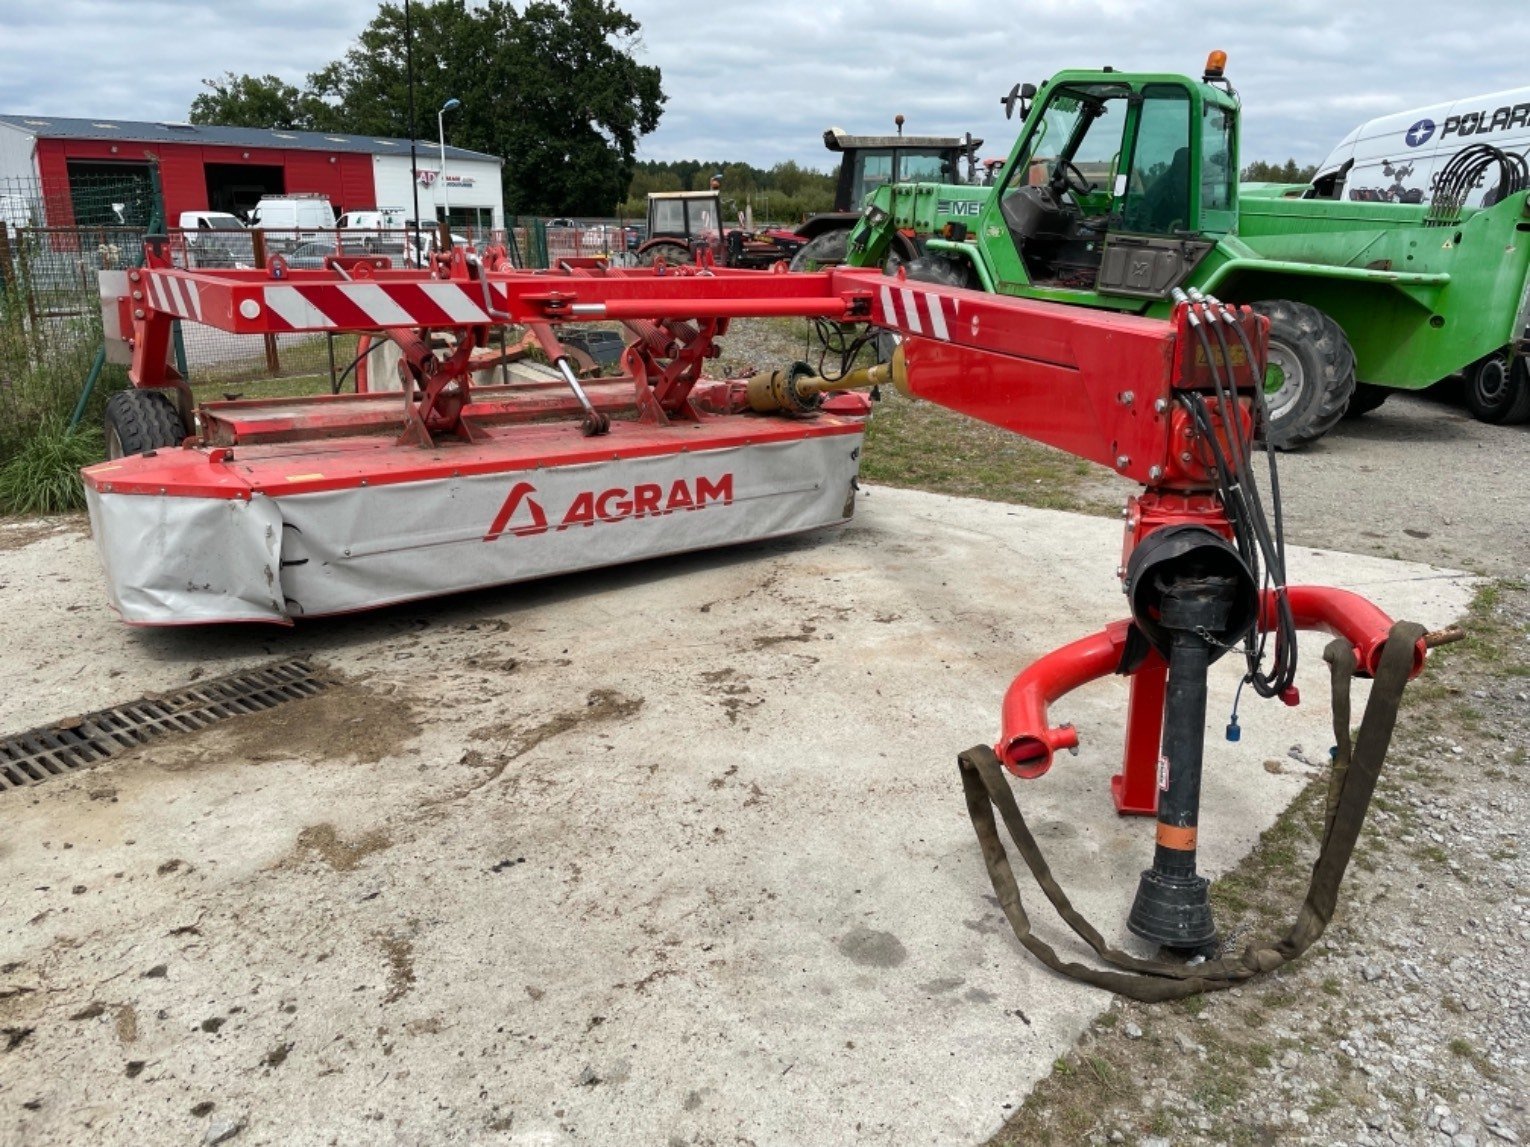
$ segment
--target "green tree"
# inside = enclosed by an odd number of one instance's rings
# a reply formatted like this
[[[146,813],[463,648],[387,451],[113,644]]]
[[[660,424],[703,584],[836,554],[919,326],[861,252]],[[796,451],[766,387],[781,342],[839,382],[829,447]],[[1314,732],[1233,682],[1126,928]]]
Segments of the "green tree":
[[[1267,182],[1291,184],[1300,184],[1309,182],[1316,171],[1316,165],[1299,166],[1293,158],[1289,158],[1283,164],[1260,161],[1254,161],[1245,166],[1241,174],[1242,180],[1252,182]]]
[[[204,79],[201,84],[209,90],[200,94],[192,101],[188,118],[191,123],[295,130],[331,130],[332,110],[312,95],[272,75],[257,77],[229,72],[219,79]]]
[[[465,0],[429,0],[411,5],[417,135],[435,136],[434,114],[448,98],[462,101],[448,122],[449,143],[503,157],[506,207],[513,213],[608,215],[626,194],[633,177],[637,141],[657,127],[664,101],[659,68],[639,64],[632,54],[641,26],[611,0],[532,0],[519,8],[505,0],[469,7]],[[267,113],[286,120],[261,124],[408,138],[408,95],[403,6],[386,2],[344,56],[311,75],[301,91],[273,77],[233,77],[206,82],[216,100],[200,95],[192,110],[209,114],[202,122],[249,123]]]

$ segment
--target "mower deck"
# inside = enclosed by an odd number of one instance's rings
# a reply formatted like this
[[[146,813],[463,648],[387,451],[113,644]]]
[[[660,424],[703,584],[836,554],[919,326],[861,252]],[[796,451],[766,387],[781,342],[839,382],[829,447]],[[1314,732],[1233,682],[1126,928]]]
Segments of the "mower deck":
[[[475,442],[443,439],[430,448],[396,444],[398,396],[384,410],[374,401],[289,400],[211,405],[205,412],[210,427],[222,420],[230,445],[191,445],[95,465],[83,471],[91,518],[114,606],[130,624],[157,625],[244,621],[290,624],[293,618],[346,612],[434,595],[805,531],[850,518],[865,420],[824,413],[807,420],[716,414],[666,425],[617,420],[606,435],[589,439],[570,421],[495,424],[492,392],[474,406]],[[333,434],[338,426],[361,426],[375,417],[392,432]]]

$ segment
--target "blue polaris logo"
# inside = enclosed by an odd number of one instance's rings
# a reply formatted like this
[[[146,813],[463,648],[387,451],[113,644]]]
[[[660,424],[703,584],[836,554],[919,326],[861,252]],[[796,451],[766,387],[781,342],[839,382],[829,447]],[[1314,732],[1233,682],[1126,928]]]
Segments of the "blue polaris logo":
[[[1431,119],[1425,118],[1418,121],[1409,128],[1405,135],[1405,140],[1409,147],[1419,147],[1428,141],[1433,135],[1436,129],[1436,124]]]

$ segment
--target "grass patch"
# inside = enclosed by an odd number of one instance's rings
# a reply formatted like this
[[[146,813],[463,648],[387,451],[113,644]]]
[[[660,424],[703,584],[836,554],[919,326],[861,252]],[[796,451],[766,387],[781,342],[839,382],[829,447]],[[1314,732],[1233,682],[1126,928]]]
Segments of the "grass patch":
[[[1177,1007],[1182,1011],[1191,1016],[1198,1016],[1204,1012],[1207,1006],[1207,1000],[1205,996],[1200,994],[1187,997],[1177,1002]]]
[[[1458,1037],[1449,1042],[1448,1047],[1452,1054],[1468,1062],[1483,1078],[1496,1079],[1499,1075],[1485,1055],[1466,1039]]]
[[[33,321],[15,294],[0,290],[0,468],[9,464],[36,437],[56,438],[79,400],[101,340],[99,319],[80,317]],[[107,366],[99,379],[84,412],[82,426],[98,427],[106,397],[127,382],[123,367]],[[26,468],[35,468],[41,459],[35,456]]]
[[[84,489],[78,472],[81,467],[101,460],[104,456],[104,443],[101,431],[81,428],[72,433],[67,433],[65,420],[56,414],[43,419],[0,467],[0,512],[15,514],[52,514],[81,508],[84,504]]]
[[[1116,480],[1101,467],[928,402],[916,402],[885,388],[869,425],[861,475],[867,482],[1036,507],[1111,516],[1118,513],[1127,489],[1123,482],[1118,493],[1110,487]]]

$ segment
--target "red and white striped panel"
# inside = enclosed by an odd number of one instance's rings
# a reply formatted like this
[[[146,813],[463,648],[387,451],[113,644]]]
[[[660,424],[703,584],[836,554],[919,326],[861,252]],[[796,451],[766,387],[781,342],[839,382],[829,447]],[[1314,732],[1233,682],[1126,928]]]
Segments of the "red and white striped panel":
[[[145,275],[147,297],[155,310],[192,321],[201,322],[203,313],[200,291],[195,281],[170,273],[158,272]]]
[[[880,285],[878,296],[879,308],[874,308],[873,321],[877,324],[945,342],[951,341],[950,327],[959,315],[960,303],[958,299],[944,297],[922,287],[893,282]]]
[[[272,329],[305,330],[356,329],[483,324],[493,322],[483,305],[483,285],[434,281],[414,283],[355,282],[332,284],[273,284],[262,287],[259,298],[246,297],[239,303],[240,315],[247,320],[259,319],[264,308]],[[494,306],[503,306],[503,291],[498,290]]]

